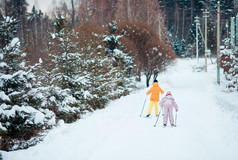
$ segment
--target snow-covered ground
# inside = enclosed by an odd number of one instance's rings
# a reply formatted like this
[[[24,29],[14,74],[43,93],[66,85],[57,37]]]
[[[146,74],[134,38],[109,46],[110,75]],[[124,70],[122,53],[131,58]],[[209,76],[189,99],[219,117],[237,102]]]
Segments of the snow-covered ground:
[[[146,96],[146,92],[150,88],[143,88],[127,96],[112,102],[104,110],[98,110],[82,119],[72,124],[65,124],[63,123],[49,132],[44,141],[35,146],[25,150],[10,152],[2,152],[4,160],[104,160],[202,160],[238,160],[238,93],[231,93],[223,92],[216,82],[216,65],[209,65],[207,73],[203,72],[194,72],[192,67],[196,60],[185,60],[179,59],[175,65],[170,67],[167,72],[163,73],[158,76],[159,85],[165,92],[171,91],[179,107],[179,111],[177,116],[177,127],[173,128],[169,126],[165,128],[162,127],[162,116],[160,116],[157,126],[154,127],[156,119],[154,115],[154,109],[150,118],[144,118],[148,110],[149,102],[148,96],[143,114],[143,117],[139,117]]]

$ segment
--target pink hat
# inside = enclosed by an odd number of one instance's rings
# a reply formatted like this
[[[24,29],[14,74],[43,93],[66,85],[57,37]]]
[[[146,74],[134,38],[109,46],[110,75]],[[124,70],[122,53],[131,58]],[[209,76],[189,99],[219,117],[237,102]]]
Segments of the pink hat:
[[[167,96],[168,95],[172,95],[171,91],[168,91],[166,95]]]

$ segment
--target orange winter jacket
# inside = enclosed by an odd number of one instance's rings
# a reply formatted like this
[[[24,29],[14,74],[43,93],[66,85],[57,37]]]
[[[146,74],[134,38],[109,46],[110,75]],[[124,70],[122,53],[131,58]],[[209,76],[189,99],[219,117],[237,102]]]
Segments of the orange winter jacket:
[[[158,103],[159,99],[159,94],[162,93],[163,95],[164,91],[159,87],[159,85],[156,81],[154,84],[153,82],[153,87],[151,87],[151,88],[147,93],[148,96],[151,92],[152,93],[151,96],[150,100],[153,101],[157,101]]]

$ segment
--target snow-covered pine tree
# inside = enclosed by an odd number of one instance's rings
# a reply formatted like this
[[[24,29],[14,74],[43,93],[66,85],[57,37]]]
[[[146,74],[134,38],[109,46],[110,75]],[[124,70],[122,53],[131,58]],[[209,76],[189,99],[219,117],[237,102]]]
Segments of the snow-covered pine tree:
[[[17,32],[18,25],[18,21],[14,18],[12,17],[8,17],[2,16],[4,17],[0,17],[1,18],[0,21],[0,48],[4,48],[5,46],[11,42],[12,38],[13,37],[14,37]]]
[[[118,30],[117,23],[114,21],[113,20],[111,24],[110,22],[108,26],[109,28],[109,35],[104,35],[105,51],[107,55],[107,56],[111,56],[113,59],[113,67],[117,70],[115,76],[114,74],[114,78],[117,83],[116,89],[114,89],[118,92],[117,95],[119,96],[128,94],[133,87],[131,76],[131,72],[133,68],[133,58],[123,51],[126,49],[123,50],[123,44],[120,43],[120,39],[124,36],[122,35],[116,35],[116,31]]]
[[[51,75],[49,84],[51,88],[50,96],[48,104],[56,114],[58,118],[62,119],[66,122],[71,122],[77,119],[82,111],[85,110],[83,103],[82,105],[83,99],[83,87],[81,81],[82,78],[80,74],[81,70],[80,63],[81,65],[81,54],[78,48],[78,36],[76,32],[72,30],[67,27],[67,21],[64,16],[58,14],[55,19],[54,23],[57,33],[51,33],[51,39],[48,44],[54,47],[53,48],[50,53],[50,59],[53,67],[51,71]]]
[[[180,55],[180,45],[181,47],[180,42],[177,36],[174,36],[173,41],[173,46],[174,50],[177,55]]]
[[[134,87],[133,82],[132,76],[133,64],[133,58],[126,53],[119,49],[115,49],[114,52],[114,63],[116,63],[115,69],[116,67],[117,72],[115,76],[115,77],[117,81],[117,91],[119,96],[121,95],[125,95],[129,94]]]
[[[32,66],[27,66],[25,61],[26,55],[20,48],[20,44],[19,39],[15,37],[12,33],[16,33],[17,26],[13,27],[16,23],[14,18],[10,17],[4,17],[1,24],[8,24],[6,28],[1,28],[2,33],[4,34],[8,43],[2,48],[0,50],[0,129],[1,149],[8,150],[23,149],[35,144],[39,139],[38,132],[43,129],[50,127],[55,124],[55,114],[47,109],[44,108],[44,104],[45,100],[40,88],[36,80],[34,71],[39,64]],[[14,28],[11,34],[8,30]]]
[[[184,56],[186,52],[186,48],[185,45],[186,47],[185,40],[186,39],[181,39],[181,40],[176,36],[174,36],[173,39],[173,46],[175,53],[179,56]]]
[[[109,34],[111,35],[104,35],[105,49],[107,55],[112,56],[113,56],[114,52],[114,49],[117,49],[119,45],[119,39],[123,36],[118,35],[120,36],[117,36],[115,35],[117,30],[118,30],[117,23],[115,21],[111,21],[113,22],[108,24]]]
[[[113,76],[114,75],[116,70],[115,69],[112,65],[112,58],[108,56],[105,56],[104,47],[103,49],[102,42],[102,36],[98,35],[99,34],[92,33],[90,40],[89,38],[88,47],[86,48],[82,48],[83,50],[84,55],[83,70],[84,70],[83,75],[85,77],[84,82],[84,86],[86,86],[85,91],[85,95],[84,93],[86,103],[93,109],[99,109],[104,108],[107,103],[110,99],[115,96],[113,90],[114,90],[115,82]]]
[[[181,56],[185,56],[186,50],[186,46],[185,39],[182,39],[181,41],[180,54]]]

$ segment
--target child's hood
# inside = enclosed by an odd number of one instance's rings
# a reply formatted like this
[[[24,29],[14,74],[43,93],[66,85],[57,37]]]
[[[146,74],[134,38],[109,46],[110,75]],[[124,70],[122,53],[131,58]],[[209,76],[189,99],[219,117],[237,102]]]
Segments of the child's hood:
[[[158,87],[159,86],[158,82],[154,82],[156,83],[153,83],[153,87]]]

